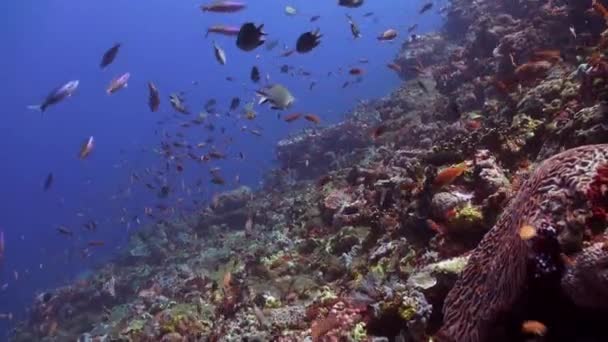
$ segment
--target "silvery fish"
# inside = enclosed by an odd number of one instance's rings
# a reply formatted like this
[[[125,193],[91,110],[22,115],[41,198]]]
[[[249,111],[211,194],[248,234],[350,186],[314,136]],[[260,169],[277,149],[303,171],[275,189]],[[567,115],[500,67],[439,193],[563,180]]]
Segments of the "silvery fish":
[[[55,89],[50,93],[49,93],[41,105],[32,105],[28,106],[29,109],[38,110],[43,112],[50,106],[58,103],[71,96],[76,90],[78,88],[79,82],[78,80],[73,80]]]
[[[268,102],[271,104],[271,109],[286,109],[290,107],[293,103],[295,101],[295,97],[291,94],[289,90],[280,84],[276,84],[257,91],[257,93],[260,98],[258,104],[262,104]]]

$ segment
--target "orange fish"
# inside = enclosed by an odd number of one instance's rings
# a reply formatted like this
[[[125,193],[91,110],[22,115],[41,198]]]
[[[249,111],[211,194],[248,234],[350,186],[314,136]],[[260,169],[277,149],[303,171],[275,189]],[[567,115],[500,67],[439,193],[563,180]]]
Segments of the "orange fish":
[[[521,329],[523,333],[536,335],[538,336],[542,336],[546,335],[548,329],[547,328],[544,324],[538,321],[530,320],[523,322],[522,327]]]
[[[80,159],[84,159],[88,157],[92,151],[94,147],[94,140],[93,136],[90,136],[87,140],[82,146],[78,155]]]
[[[601,3],[596,0],[592,0],[592,6],[595,11],[603,17],[608,19],[608,9]]]
[[[300,113],[292,113],[287,115],[283,118],[285,122],[289,123],[295,121],[300,118],[302,114]]]
[[[519,233],[520,238],[525,241],[529,240],[533,238],[537,235],[537,230],[534,226],[526,224],[520,228]]]
[[[431,219],[427,219],[426,222],[426,223],[429,229],[440,235],[445,235],[446,233],[445,227]]]
[[[451,184],[454,180],[461,176],[464,172],[468,170],[468,167],[463,163],[457,165],[446,168],[439,172],[435,178],[434,183],[434,187],[439,188]]]
[[[304,114],[304,119],[315,124],[320,124],[321,120],[320,119],[317,115],[313,114],[306,114],[305,116]]]

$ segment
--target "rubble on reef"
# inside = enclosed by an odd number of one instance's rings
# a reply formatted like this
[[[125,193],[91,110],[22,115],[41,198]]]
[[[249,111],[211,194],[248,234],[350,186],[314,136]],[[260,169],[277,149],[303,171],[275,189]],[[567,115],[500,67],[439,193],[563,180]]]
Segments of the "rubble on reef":
[[[523,321],[536,320],[547,326],[546,341],[571,341],[580,336],[590,341],[608,341],[608,279],[606,268],[608,257],[608,85],[607,26],[596,1],[475,1],[451,0],[443,32],[422,36],[405,44],[396,61],[402,66],[404,83],[389,96],[359,105],[344,123],[307,131],[279,142],[276,155],[281,168],[268,174],[260,191],[243,187],[217,195],[195,218],[159,222],[133,234],[128,252],[79,282],[41,294],[33,303],[29,319],[16,327],[13,341],[398,341],[519,341],[535,339],[520,330]],[[522,226],[530,227],[525,235],[520,233]]]

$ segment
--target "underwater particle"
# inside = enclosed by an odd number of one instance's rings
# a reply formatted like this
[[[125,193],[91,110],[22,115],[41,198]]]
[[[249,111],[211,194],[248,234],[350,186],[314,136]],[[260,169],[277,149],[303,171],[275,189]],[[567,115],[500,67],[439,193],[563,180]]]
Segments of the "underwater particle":
[[[80,150],[78,156],[81,159],[86,159],[91,153],[94,147],[94,140],[93,136],[90,136],[82,145]]]
[[[240,11],[246,8],[246,4],[244,2],[232,1],[227,1],[229,0],[224,1],[220,0],[207,5],[201,5],[200,7],[201,11],[205,12],[228,13],[232,13]]]
[[[226,36],[237,36],[240,29],[239,27],[222,25],[214,25],[207,28],[207,30],[205,36],[207,38],[210,33],[214,33]]]
[[[258,83],[260,80],[260,72],[257,66],[253,66],[250,73],[250,78],[254,83]]]
[[[382,33],[377,37],[378,40],[383,41],[389,41],[393,40],[397,37],[398,33],[396,30],[391,28],[392,29],[388,29]]]
[[[542,323],[538,321],[533,320],[529,320],[524,322],[523,321],[521,329],[522,333],[534,335],[539,336],[545,336],[548,330],[546,326]]]
[[[226,64],[226,54],[224,50],[214,42],[213,43],[214,55],[219,64],[224,65]]]
[[[159,108],[160,102],[160,95],[158,90],[156,86],[153,82],[148,82],[147,86],[149,91],[148,102],[149,107],[152,112],[156,112]]]
[[[433,2],[428,2],[424,4],[419,11],[419,14],[422,14],[430,10],[433,6]]]
[[[128,86],[128,81],[130,77],[130,74],[131,73],[127,72],[113,79],[106,90],[106,94],[110,95]]]
[[[108,66],[114,61],[121,46],[121,44],[120,43],[116,43],[109,49],[103,54],[102,59],[100,63],[100,68],[104,69],[104,68]]]
[[[26,108],[36,110],[43,112],[50,106],[59,103],[67,98],[71,97],[78,87],[79,85],[79,80],[72,80],[59,87],[56,88],[50,92],[44,100],[42,104],[38,105],[30,105]]]
[[[270,103],[272,109],[287,109],[292,105],[295,100],[293,96],[287,88],[279,84],[275,84],[261,89],[256,92],[260,98],[258,104]]]
[[[525,224],[520,228],[519,233],[520,238],[525,241],[534,238],[537,234],[537,230],[534,226]]]
[[[339,0],[338,3],[339,6],[347,7],[352,8],[360,7],[365,2],[362,0]]]
[[[316,31],[312,31],[301,34],[297,41],[296,46],[296,51],[300,53],[306,53],[311,51],[320,44],[320,39],[323,35],[319,33],[319,29],[314,30]]]
[[[236,44],[239,49],[246,51],[251,51],[264,44],[265,40],[264,36],[267,34],[262,31],[264,24],[262,24],[256,27],[254,23],[249,22],[242,25],[237,36],[237,40]]]
[[[48,191],[52,186],[54,179],[53,173],[51,172],[49,172],[44,182],[43,189],[44,191]]]

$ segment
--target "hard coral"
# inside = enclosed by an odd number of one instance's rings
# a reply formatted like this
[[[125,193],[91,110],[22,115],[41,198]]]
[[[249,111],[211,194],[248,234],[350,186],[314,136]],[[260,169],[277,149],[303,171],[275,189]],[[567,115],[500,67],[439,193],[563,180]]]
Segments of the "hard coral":
[[[503,312],[509,310],[524,289],[527,281],[527,258],[530,247],[527,243],[519,238],[518,231],[523,224],[529,224],[540,227],[544,224],[549,226],[560,227],[557,223],[565,221],[566,212],[575,210],[577,205],[586,205],[585,201],[576,200],[586,198],[586,190],[591,182],[598,166],[608,162],[608,145],[589,145],[566,151],[543,162],[519,191],[496,224],[484,237],[472,254],[461,276],[447,296],[444,306],[444,323],[437,336],[440,341],[482,341],[486,339],[492,326]]]

